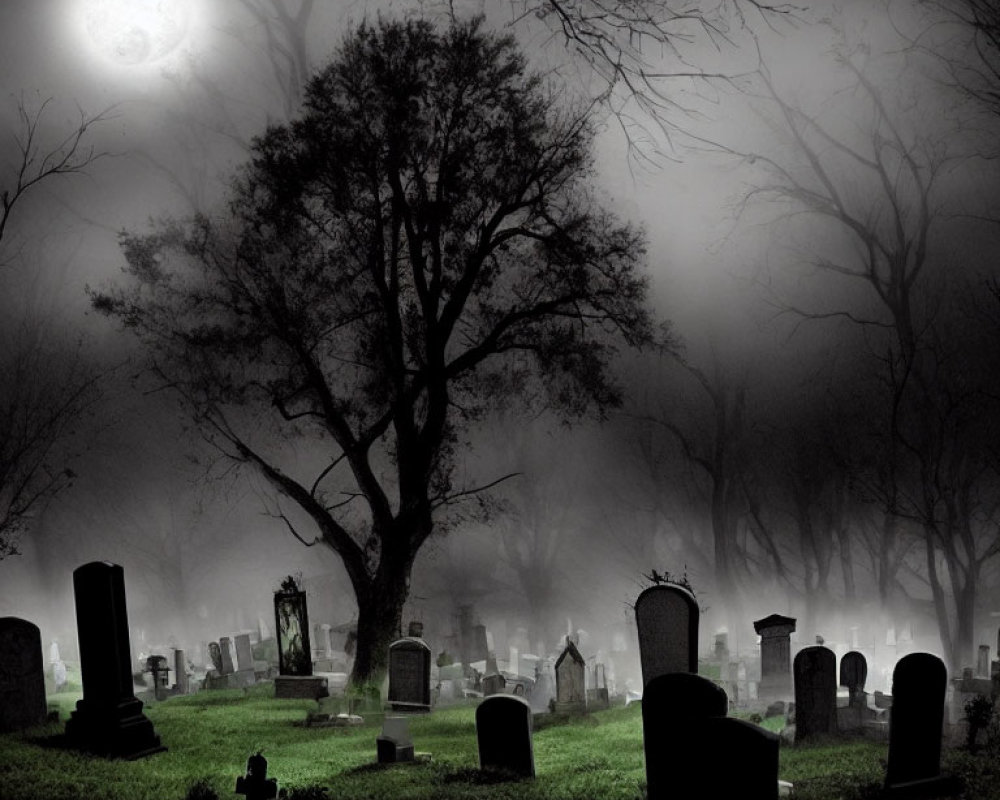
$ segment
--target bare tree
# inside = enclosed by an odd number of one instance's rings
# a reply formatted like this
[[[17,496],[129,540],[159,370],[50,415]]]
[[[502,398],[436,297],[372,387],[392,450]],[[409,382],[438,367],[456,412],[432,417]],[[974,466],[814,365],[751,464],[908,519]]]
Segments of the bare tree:
[[[79,343],[62,339],[43,320],[28,317],[8,298],[3,321],[0,325],[0,460],[0,559],[17,553],[20,536],[29,528],[31,517],[71,482],[75,435],[83,417],[97,399],[100,375],[81,354]],[[29,196],[62,176],[81,174],[104,154],[87,143],[93,128],[111,117],[108,111],[91,117],[81,111],[77,125],[53,144],[46,141],[44,125],[48,99],[32,111],[21,98],[17,105],[17,123],[10,152],[13,156],[0,178],[0,245],[8,244],[18,210]],[[13,269],[14,258],[0,260],[9,269]]]

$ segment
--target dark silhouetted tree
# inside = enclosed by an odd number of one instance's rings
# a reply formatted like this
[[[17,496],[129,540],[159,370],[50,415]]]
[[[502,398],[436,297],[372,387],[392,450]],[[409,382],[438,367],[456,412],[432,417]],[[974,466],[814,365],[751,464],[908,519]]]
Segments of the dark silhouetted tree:
[[[441,29],[416,20],[362,25],[347,36],[328,66],[309,82],[301,119],[268,129],[253,145],[252,158],[235,183],[229,210],[218,219],[164,225],[153,234],[122,237],[130,285],[92,294],[94,303],[136,332],[149,349],[151,371],[181,396],[202,434],[217,447],[225,463],[250,466],[298,510],[283,517],[300,541],[327,546],[341,557],[358,602],[358,640],[352,682],[378,681],[385,672],[388,644],[398,634],[413,561],[429,536],[477,507],[476,498],[502,476],[459,482],[456,461],[466,443],[462,429],[499,405],[550,404],[569,418],[616,405],[621,396],[607,369],[618,339],[634,346],[649,338],[642,235],[600,207],[590,192],[592,129],[585,114],[565,110],[539,77],[530,74],[512,39],[485,33],[478,20]],[[306,516],[319,535],[310,540],[299,531]]]

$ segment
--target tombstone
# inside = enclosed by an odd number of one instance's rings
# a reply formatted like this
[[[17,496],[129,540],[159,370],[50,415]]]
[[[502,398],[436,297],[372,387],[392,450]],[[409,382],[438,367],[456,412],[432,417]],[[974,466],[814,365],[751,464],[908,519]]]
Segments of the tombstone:
[[[610,707],[610,702],[604,665],[600,663],[595,663],[592,675],[592,688],[587,690],[587,706],[595,708],[606,709]]]
[[[990,677],[990,647],[987,645],[980,645],[978,648],[976,673],[977,677]]]
[[[429,711],[431,705],[430,676],[431,648],[420,638],[405,638],[393,642],[389,648],[388,668],[389,676],[388,700],[394,710],[398,711],[421,712]]]
[[[289,577],[283,582],[280,590],[274,594],[274,604],[278,644],[279,672],[281,676],[307,677],[312,675],[311,653],[309,635],[308,615],[305,592],[299,589],[293,578]]]
[[[761,636],[761,678],[759,686],[759,694],[762,699],[783,699],[792,695],[790,647],[790,634],[795,631],[796,619],[775,614],[753,622],[756,633]]]
[[[508,671],[514,675],[521,675],[520,664],[520,653],[518,648],[514,646],[509,646],[508,661]]]
[[[567,637],[566,647],[555,663],[556,691],[556,701],[555,710],[560,713],[577,713],[586,710],[585,675],[585,662],[572,640]]]
[[[221,637],[219,641],[219,645],[221,656],[221,664],[220,675],[229,675],[235,672],[235,668],[233,662],[232,643],[229,637]]]
[[[524,778],[535,776],[532,739],[532,711],[528,702],[520,697],[501,693],[484,699],[476,709],[476,727],[480,766],[481,770],[502,770]]]
[[[167,699],[169,692],[169,669],[166,656],[153,654],[146,658],[146,670],[150,673],[153,685],[154,696],[156,700],[161,701]]]
[[[92,562],[75,569],[73,576],[83,694],[65,727],[66,740],[74,747],[118,758],[134,759],[165,750],[150,721],[142,712],[142,703],[133,694],[132,669],[123,567],[107,562]]]
[[[473,661],[486,660],[489,651],[486,626],[479,624],[471,627],[471,634],[472,640],[470,650],[470,655]]]
[[[271,800],[278,796],[278,787],[276,779],[266,777],[267,767],[267,761],[260,752],[248,757],[246,768],[246,775],[236,779],[235,793],[244,795],[249,800]]]
[[[376,738],[377,760],[379,764],[392,763],[411,762],[415,758],[413,742],[409,730],[407,717],[398,716],[386,716],[383,723],[382,734]]]
[[[864,689],[867,677],[867,662],[863,654],[856,651],[850,651],[841,658],[839,670],[839,685],[844,686],[849,690],[851,706],[864,704]]]
[[[306,593],[300,589],[294,578],[289,576],[282,582],[281,587],[274,595],[275,622],[277,642],[279,675],[274,680],[275,698],[301,698],[318,699],[329,695],[328,681],[326,677],[313,675]]]
[[[19,730],[44,722],[47,713],[43,659],[40,631],[38,627],[29,621],[9,616],[0,618],[0,733]]]
[[[640,594],[635,603],[635,615],[638,634],[642,675],[644,685],[658,675],[674,672],[697,672],[697,655],[699,612],[696,600],[690,591],[681,586],[666,584],[659,584],[648,588]]]
[[[796,720],[795,742],[800,742],[819,735],[828,735],[837,732],[836,696],[837,692],[836,657],[833,651],[823,646],[810,646],[798,652],[794,660],[794,677]]]
[[[185,651],[181,649],[176,649],[174,655],[175,684],[174,689],[175,693],[182,694],[187,694],[190,689],[189,679],[187,671],[187,665],[185,655]]]
[[[721,664],[729,664],[728,632],[721,632],[715,634],[713,659]]]
[[[221,676],[223,669],[223,664],[221,647],[218,642],[213,641],[208,643],[208,647],[209,657],[212,663],[214,669],[217,674]]]
[[[482,682],[482,692],[484,696],[488,696],[503,693],[506,685],[506,679],[502,674],[496,673],[484,675]]]
[[[681,671],[658,675],[645,685],[642,698],[642,725],[648,793],[648,800],[658,800],[669,797],[682,798],[704,796],[703,775],[688,774],[692,751],[711,753],[714,758],[717,754],[715,746],[709,747],[701,739],[694,748],[691,741],[691,727],[694,722],[708,717],[726,717],[729,703],[726,692],[711,680],[697,674]],[[716,763],[707,773],[720,772]],[[699,784],[698,791],[690,791],[696,780]]]
[[[945,694],[947,686],[947,669],[939,657],[927,653],[911,653],[898,660],[893,672],[892,689],[892,708],[889,726],[889,748],[885,784],[886,795],[890,797],[905,797],[913,795],[949,794],[954,791],[954,778],[940,773]]]
[[[330,658],[333,654],[333,649],[331,633],[332,629],[331,625],[327,623],[323,623],[321,626],[321,644],[326,658]]]
[[[242,632],[235,637],[234,642],[236,654],[236,671],[233,678],[235,688],[244,688],[252,685],[256,682],[255,669],[250,635]]]

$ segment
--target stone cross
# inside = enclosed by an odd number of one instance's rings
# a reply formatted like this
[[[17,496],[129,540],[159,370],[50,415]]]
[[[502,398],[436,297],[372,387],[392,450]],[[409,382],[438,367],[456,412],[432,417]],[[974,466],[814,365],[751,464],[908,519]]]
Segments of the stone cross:
[[[480,766],[481,770],[502,770],[521,777],[535,777],[532,738],[532,711],[527,701],[514,695],[500,694],[485,698],[476,709],[476,727]]]
[[[794,660],[796,742],[805,741],[817,735],[830,735],[837,731],[836,695],[837,691],[836,656],[832,650],[823,646],[810,646],[798,652]]]
[[[66,740],[75,747],[114,757],[133,759],[165,750],[150,721],[142,712],[143,704],[133,694],[132,669],[123,567],[107,562],[92,562],[75,569],[73,576],[83,694],[65,727]]]
[[[29,621],[10,616],[0,618],[0,733],[19,730],[44,722],[47,712],[44,679],[44,671],[40,631],[38,627]]]
[[[647,684],[656,676],[672,672],[697,672],[697,660],[699,609],[692,593],[684,587],[670,584],[658,584],[644,590],[635,601],[635,615],[638,634],[643,684]]]

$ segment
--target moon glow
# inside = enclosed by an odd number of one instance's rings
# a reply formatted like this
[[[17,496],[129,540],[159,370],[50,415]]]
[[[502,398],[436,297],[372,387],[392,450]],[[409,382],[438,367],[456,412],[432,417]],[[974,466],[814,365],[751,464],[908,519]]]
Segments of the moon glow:
[[[186,37],[189,20],[188,3],[183,0],[85,0],[84,19],[88,36],[101,55],[120,65],[127,66],[146,64],[158,61],[177,49]]]

